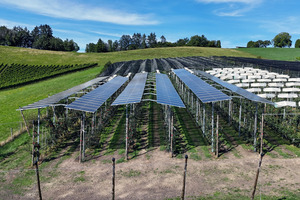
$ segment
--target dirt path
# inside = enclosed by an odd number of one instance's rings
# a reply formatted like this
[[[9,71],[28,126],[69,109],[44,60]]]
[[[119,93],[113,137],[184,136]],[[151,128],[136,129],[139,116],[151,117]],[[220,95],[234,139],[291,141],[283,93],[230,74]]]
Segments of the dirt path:
[[[117,199],[162,199],[180,196],[182,185],[182,176],[184,163],[184,159],[170,158],[169,154],[157,149],[127,162],[121,163],[116,165],[116,195]],[[186,196],[214,195],[217,191],[226,194],[227,192],[250,196],[259,158],[257,153],[249,153],[248,158],[200,161],[188,160],[188,168],[186,190]],[[100,158],[94,161],[78,164],[73,157],[64,161],[58,168],[59,176],[53,178],[49,181],[42,181],[41,185],[44,199],[111,199],[111,164],[102,162],[105,160],[110,160],[113,155]],[[263,160],[257,193],[267,194],[272,195],[277,194],[284,188],[293,191],[299,189],[300,183],[300,171],[298,166],[300,165],[300,158],[294,159],[272,159],[267,157]],[[37,188],[33,187],[25,192],[21,199],[30,199],[37,198]],[[9,195],[2,192],[2,196],[9,197]],[[40,174],[49,173],[50,172],[45,171]]]

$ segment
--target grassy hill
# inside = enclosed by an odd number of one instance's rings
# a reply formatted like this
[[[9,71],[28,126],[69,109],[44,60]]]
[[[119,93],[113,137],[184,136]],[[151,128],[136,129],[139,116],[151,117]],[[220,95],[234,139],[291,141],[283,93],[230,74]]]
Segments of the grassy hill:
[[[300,60],[300,48],[240,48],[242,49],[237,49],[238,51],[251,54],[254,56],[266,59],[277,60],[293,61]]]
[[[248,53],[232,49],[213,48],[191,47],[160,48],[136,50],[116,52],[106,53],[88,53],[64,52],[50,51],[31,49],[12,47],[0,46],[0,63],[10,64],[13,63],[23,64],[40,65],[61,65],[74,64],[97,63],[101,66],[109,61],[114,62],[134,60],[159,58],[176,57],[199,56],[209,57],[210,56],[227,56],[250,57],[256,57]]]

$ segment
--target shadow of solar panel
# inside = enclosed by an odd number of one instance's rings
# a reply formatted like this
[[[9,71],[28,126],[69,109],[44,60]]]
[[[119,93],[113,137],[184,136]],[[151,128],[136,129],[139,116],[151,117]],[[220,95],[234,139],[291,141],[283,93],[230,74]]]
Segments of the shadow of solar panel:
[[[231,98],[225,94],[210,85],[204,81],[200,78],[192,74],[186,70],[184,69],[175,69],[174,72],[177,75],[179,79],[183,81],[187,87],[191,89],[194,94],[204,103],[215,102],[217,101],[230,100]]]
[[[94,90],[87,94],[76,100],[72,103],[66,106],[66,108],[88,112],[92,112],[93,113],[97,111],[101,105],[117,91],[128,79],[127,77],[123,77],[117,76],[108,82],[100,86]]]
[[[122,105],[126,104],[137,103],[141,102],[147,78],[147,74],[149,73],[137,73],[124,90],[113,103],[112,105]]]
[[[50,106],[60,101],[61,100],[66,98],[92,85],[101,81],[105,80],[108,77],[99,77],[95,79],[94,79],[82,84],[69,89],[51,96],[49,97],[34,103],[27,106],[22,107],[21,110],[26,110],[31,109],[42,108]]]
[[[210,79],[224,87],[232,91],[233,92],[238,94],[252,101],[258,102],[265,103],[273,105],[275,105],[274,103],[268,100],[258,96],[256,94],[249,92],[246,90],[242,88],[236,86],[232,84],[225,82],[220,79],[205,72],[198,70],[197,69],[196,73],[200,74]]]
[[[178,107],[182,107],[184,108],[185,106],[182,101],[180,97],[173,86],[167,75],[163,74],[156,74],[156,85],[157,99],[157,103],[162,104],[164,104]]]

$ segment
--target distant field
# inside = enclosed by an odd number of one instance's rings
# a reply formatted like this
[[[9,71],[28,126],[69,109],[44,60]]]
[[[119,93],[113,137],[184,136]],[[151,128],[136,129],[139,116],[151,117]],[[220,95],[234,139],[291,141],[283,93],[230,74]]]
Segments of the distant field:
[[[246,52],[239,51],[232,49],[213,48],[193,47],[157,48],[138,50],[125,51],[108,53],[89,53],[63,52],[50,51],[12,47],[0,46],[0,63],[10,64],[13,63],[23,64],[40,65],[62,65],[74,64],[97,63],[102,66],[109,61],[114,62],[134,60],[159,58],[176,57],[201,56],[207,57],[210,56],[227,56],[250,57],[256,57]]]
[[[276,60],[293,61],[299,60],[300,62],[300,48],[240,48],[242,49],[237,49],[238,51],[251,54],[255,56],[256,57],[260,57],[266,59]]]

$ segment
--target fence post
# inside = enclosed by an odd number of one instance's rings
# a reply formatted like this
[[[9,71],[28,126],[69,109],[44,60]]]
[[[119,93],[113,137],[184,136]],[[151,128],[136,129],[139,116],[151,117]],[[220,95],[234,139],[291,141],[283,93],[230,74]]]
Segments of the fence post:
[[[38,161],[35,162],[36,169],[37,181],[38,185],[39,195],[40,200],[42,200],[42,197],[40,183],[39,173],[38,166]]]
[[[251,200],[253,200],[255,195],[257,183],[258,182],[258,178],[260,170],[261,165],[262,163],[262,159],[264,155],[265,154],[261,153],[260,156],[259,164],[256,175],[254,184],[252,193],[251,198]]]
[[[112,184],[112,200],[115,200],[115,158],[112,158],[112,160],[113,164],[112,162],[113,169]]]
[[[181,197],[181,200],[184,200],[185,194],[185,189],[186,179],[187,165],[188,155],[185,155],[185,163],[184,172],[183,185]]]
[[[13,128],[11,128],[11,139],[13,136]]]

